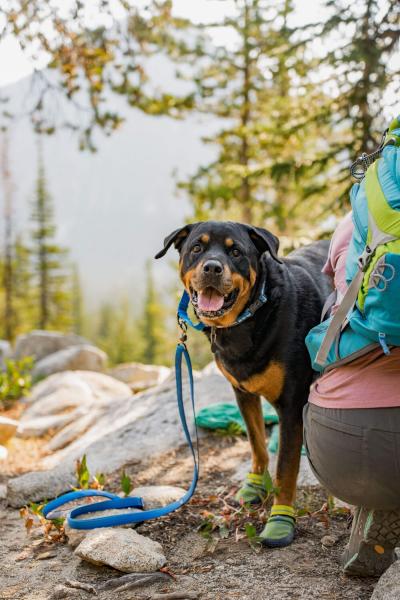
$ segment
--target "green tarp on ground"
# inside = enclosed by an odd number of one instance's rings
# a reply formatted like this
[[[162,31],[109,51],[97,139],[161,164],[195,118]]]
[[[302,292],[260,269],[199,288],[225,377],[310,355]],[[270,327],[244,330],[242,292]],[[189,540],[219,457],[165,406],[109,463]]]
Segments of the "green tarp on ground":
[[[207,429],[216,430],[228,430],[233,423],[238,426],[243,433],[246,433],[246,429],[245,424],[238,407],[232,403],[217,403],[204,408],[199,411],[196,417],[196,422],[197,426]],[[279,432],[279,425],[278,427],[279,418],[273,406],[267,402],[263,400],[262,407],[264,420],[267,425],[273,425],[269,438],[268,449],[272,454],[278,452]],[[304,447],[301,454],[305,454]]]

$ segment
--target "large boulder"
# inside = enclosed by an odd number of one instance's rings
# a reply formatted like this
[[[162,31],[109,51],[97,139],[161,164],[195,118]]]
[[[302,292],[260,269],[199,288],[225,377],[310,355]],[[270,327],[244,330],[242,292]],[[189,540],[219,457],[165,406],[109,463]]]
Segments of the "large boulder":
[[[75,550],[75,554],[81,558],[95,565],[107,565],[120,571],[128,573],[139,572],[151,572],[158,571],[166,562],[162,547],[159,543],[139,534],[132,529],[112,528],[106,528],[92,531],[88,534]]]
[[[171,369],[164,366],[149,365],[138,363],[123,363],[109,370],[109,374],[113,377],[129,385],[134,392],[141,391],[150,387],[162,384],[163,382],[167,380],[171,373]]]
[[[104,407],[113,402],[129,397],[131,393],[129,387],[105,374],[87,371],[67,371],[54,374],[34,386],[31,394],[26,400],[28,406],[21,418],[18,433],[19,437],[28,437],[48,435],[51,431],[55,434],[49,443],[49,450],[59,449],[70,443],[79,435],[85,432],[92,423],[102,414]]]
[[[102,402],[102,410],[89,428],[81,435],[61,449],[48,456],[44,457],[38,467],[40,471],[20,476],[9,481],[8,488],[8,503],[14,506],[21,506],[27,502],[53,498],[62,492],[68,491],[74,479],[75,461],[86,453],[89,472],[111,473],[126,464],[145,459],[185,444],[185,439],[179,417],[176,399],[175,381],[168,382],[137,395]],[[220,375],[196,376],[196,409],[218,402],[234,401],[231,385]],[[184,377],[183,386],[184,397],[188,399],[188,380]],[[187,408],[189,422],[193,422],[189,410]]]
[[[27,356],[31,356],[37,361],[51,354],[72,346],[85,345],[89,343],[87,340],[75,334],[65,334],[53,331],[35,330],[27,334],[23,335],[17,337],[14,353],[14,358],[19,359]]]
[[[5,444],[8,440],[12,438],[16,432],[18,427],[18,422],[13,419],[0,415],[0,445]]]
[[[400,567],[399,560],[397,560],[388,568],[380,578],[374,590],[370,600],[399,600],[400,596]]]
[[[58,351],[43,358],[36,363],[32,372],[33,378],[43,378],[58,372],[72,370],[104,371],[107,363],[107,355],[97,347],[88,345],[72,346]]]

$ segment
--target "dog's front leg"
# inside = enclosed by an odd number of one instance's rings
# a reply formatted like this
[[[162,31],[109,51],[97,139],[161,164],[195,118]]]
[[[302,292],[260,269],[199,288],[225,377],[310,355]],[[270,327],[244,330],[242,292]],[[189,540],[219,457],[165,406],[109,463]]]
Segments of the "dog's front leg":
[[[295,500],[297,479],[299,468],[303,435],[302,428],[302,420],[301,415],[297,416],[288,411],[277,406],[277,411],[279,415],[279,450],[277,462],[276,477],[276,487],[280,489],[274,499],[274,505],[287,505],[292,506]]]
[[[260,536],[264,545],[271,547],[285,547],[293,541],[295,530],[295,511],[293,504],[295,499],[296,485],[299,467],[302,439],[302,424],[301,415],[292,414],[288,405],[287,409],[277,406],[280,423],[280,431],[279,450],[276,475],[276,485],[279,490],[275,496],[271,514],[263,531]]]
[[[266,447],[266,434],[261,405],[261,400],[259,396],[240,390],[234,387],[235,396],[241,413],[246,425],[248,437],[250,443],[252,460],[252,473],[262,475],[268,466],[268,455]]]

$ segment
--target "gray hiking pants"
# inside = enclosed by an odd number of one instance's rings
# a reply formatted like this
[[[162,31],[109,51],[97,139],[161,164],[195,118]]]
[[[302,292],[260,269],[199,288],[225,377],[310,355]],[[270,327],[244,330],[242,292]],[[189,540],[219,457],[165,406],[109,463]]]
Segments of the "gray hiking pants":
[[[350,504],[371,509],[391,510],[400,508],[400,408],[338,409],[330,409],[307,403],[303,409],[304,431],[304,443],[312,470],[319,481],[332,495]]]

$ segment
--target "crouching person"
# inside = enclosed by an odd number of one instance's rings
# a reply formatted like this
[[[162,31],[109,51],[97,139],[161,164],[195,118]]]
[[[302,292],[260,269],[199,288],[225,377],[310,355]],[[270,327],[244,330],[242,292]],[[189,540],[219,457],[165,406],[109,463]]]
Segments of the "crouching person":
[[[308,404],[304,407],[304,439],[308,457],[313,472],[324,487],[336,497],[356,507],[350,538],[343,557],[344,573],[361,576],[379,576],[395,559],[394,548],[400,544],[400,347],[391,347],[390,353],[378,343],[368,345],[349,362],[340,362],[340,350],[345,353],[347,340],[343,338],[343,332],[340,341],[343,347],[334,347],[336,365],[325,370],[321,377],[312,386]],[[351,213],[338,227],[332,239],[329,258],[323,270],[333,276],[337,293],[337,304],[331,309],[334,315],[348,288],[346,284],[346,259],[354,228]],[[307,339],[309,349],[313,342]]]

